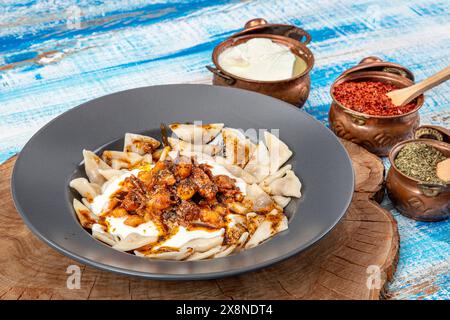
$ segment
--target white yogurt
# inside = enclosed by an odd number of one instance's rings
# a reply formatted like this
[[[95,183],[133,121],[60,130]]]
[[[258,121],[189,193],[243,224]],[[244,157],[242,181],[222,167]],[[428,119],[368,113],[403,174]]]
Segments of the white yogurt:
[[[138,169],[134,169],[114,178],[110,181],[106,182],[102,189],[102,194],[95,197],[92,202],[91,207],[92,212],[98,216],[102,215],[106,212],[108,208],[110,203],[111,197],[114,193],[121,189],[121,183],[128,177],[132,175],[136,175],[142,170]]]
[[[209,239],[218,237],[223,235],[225,230],[223,228],[213,231],[208,231],[200,229],[196,230],[188,230],[182,226],[180,226],[177,233],[172,236],[167,240],[154,248],[155,249],[162,247],[167,247],[180,248],[192,240],[201,239]]]
[[[159,236],[159,231],[155,224],[151,221],[141,224],[136,227],[129,226],[123,223],[127,217],[121,217],[117,218],[113,217],[107,217],[106,220],[109,226],[108,231],[109,233],[122,239],[126,238],[130,233],[136,233],[140,235],[149,237],[154,236]]]
[[[294,68],[296,57],[287,46],[276,43],[269,39],[261,38],[254,38],[244,43],[228,48],[221,53],[218,58],[219,65],[226,71],[240,77],[253,80],[266,81],[274,81],[287,79],[293,77]]]
[[[209,239],[221,236],[225,233],[223,228],[218,230],[210,231],[200,229],[196,230],[188,230],[180,225],[177,232],[167,240],[154,247],[155,250],[161,247],[170,247],[179,249],[192,240],[199,239]],[[105,218],[109,225],[108,233],[121,239],[126,238],[129,234],[134,233],[144,236],[159,236],[160,232],[154,223],[150,221],[142,224],[136,227],[132,227],[124,224],[125,217],[120,218],[109,217]],[[93,227],[96,231],[104,233],[103,226],[94,223]]]
[[[107,233],[102,225],[96,223],[92,225],[92,232],[105,233]]]

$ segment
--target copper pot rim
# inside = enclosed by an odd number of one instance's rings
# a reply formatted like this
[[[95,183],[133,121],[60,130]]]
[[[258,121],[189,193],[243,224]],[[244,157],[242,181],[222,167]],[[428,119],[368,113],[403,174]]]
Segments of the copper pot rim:
[[[423,124],[425,125],[421,125],[415,129],[414,136],[415,139],[433,139],[431,138],[427,138],[417,137],[417,132],[422,129],[428,129],[436,131],[440,134],[442,135],[443,140],[440,140],[436,139],[434,140],[443,141],[449,143],[450,143],[450,129],[448,129],[444,127],[436,125],[428,124]]]
[[[382,116],[384,115],[372,115],[364,113],[359,112],[349,108],[340,103],[335,97],[333,93],[334,87],[339,83],[350,81],[344,78],[349,75],[345,74],[338,77],[333,83],[330,88],[330,95],[334,103],[343,109],[348,113],[368,119],[370,118],[381,119],[396,119],[400,118],[405,117],[412,114],[417,113],[424,103],[424,96],[423,94],[417,97],[417,101],[416,108],[406,113],[398,115]],[[384,72],[380,71],[363,71],[350,74],[353,76],[361,76],[361,78],[365,77],[376,76],[385,76],[401,81],[410,82],[409,86],[415,84],[412,80],[393,74],[388,75]]]
[[[278,84],[287,82],[291,82],[303,77],[309,74],[313,67],[315,62],[314,56],[310,49],[304,44],[300,42],[290,38],[283,36],[268,34],[251,34],[249,35],[245,35],[234,37],[229,38],[222,42],[213,49],[212,56],[212,60],[216,68],[222,73],[234,79],[246,82],[261,84]],[[218,62],[219,52],[220,49],[222,53],[226,48],[233,46],[233,42],[234,43],[241,40],[249,40],[253,38],[267,38],[283,44],[291,49],[296,47],[306,52],[306,54],[310,55],[310,62],[303,59],[306,63],[307,67],[304,72],[300,74],[287,79],[266,81],[243,78],[228,72],[223,69]],[[297,56],[299,55],[293,52]]]
[[[251,35],[251,32],[259,29],[263,27],[272,27],[270,28],[277,27],[283,27],[290,28],[294,27],[298,29],[302,30],[306,32],[307,31],[303,29],[290,24],[272,23],[267,22],[264,18],[264,22],[262,23],[260,22],[252,26],[247,26],[249,22],[253,22],[252,21],[261,19],[262,18],[255,18],[257,19],[253,19],[246,22],[244,29],[238,32],[233,34],[230,38],[234,38],[239,37],[245,35]],[[301,42],[302,44],[306,45],[310,42],[305,43]]]
[[[448,150],[450,153],[450,144],[445,142],[431,139],[411,139],[409,140],[402,141],[393,146],[390,151],[388,157],[392,169],[395,169],[396,173],[400,174],[402,177],[419,184],[425,184],[436,185],[436,183],[428,183],[412,177],[408,176],[402,172],[396,167],[395,162],[395,158],[402,148],[406,145],[412,143],[424,143],[431,146],[436,147],[441,147]],[[450,182],[445,183],[440,185],[444,186],[450,190]]]

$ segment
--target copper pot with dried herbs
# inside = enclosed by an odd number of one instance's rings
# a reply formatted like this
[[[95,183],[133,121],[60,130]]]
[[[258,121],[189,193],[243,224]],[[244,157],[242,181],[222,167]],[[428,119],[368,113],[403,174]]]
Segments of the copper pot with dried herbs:
[[[450,139],[450,136],[444,134],[442,140],[438,139],[434,140],[434,136],[428,136],[428,139],[415,139],[402,142],[393,147],[389,155],[391,166],[387,176],[386,183],[388,194],[393,203],[400,213],[411,218],[422,221],[438,221],[446,219],[450,217],[450,144],[445,142],[444,139]],[[416,132],[427,133],[424,127],[420,127]],[[440,132],[444,133],[445,129]]]
[[[351,141],[362,146],[374,154],[381,156],[387,156],[391,148],[397,143],[413,137],[414,130],[418,127],[420,120],[418,112],[424,102],[424,96],[420,96],[411,103],[405,106],[399,107],[393,105],[385,94],[393,90],[403,88],[414,84],[414,77],[411,71],[400,65],[382,60],[376,57],[367,57],[354,67],[346,71],[335,80],[331,87],[330,94],[333,100],[329,112],[329,120],[331,129],[337,136]]]

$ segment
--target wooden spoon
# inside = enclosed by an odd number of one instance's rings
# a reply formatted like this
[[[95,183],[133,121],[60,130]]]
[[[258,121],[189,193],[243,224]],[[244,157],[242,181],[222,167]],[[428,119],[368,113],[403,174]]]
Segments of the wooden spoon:
[[[392,91],[386,94],[391,100],[393,104],[398,106],[402,106],[410,102],[417,97],[422,94],[426,91],[444,82],[450,78],[450,65],[444,69],[440,71],[432,76],[414,85],[405,88]]]

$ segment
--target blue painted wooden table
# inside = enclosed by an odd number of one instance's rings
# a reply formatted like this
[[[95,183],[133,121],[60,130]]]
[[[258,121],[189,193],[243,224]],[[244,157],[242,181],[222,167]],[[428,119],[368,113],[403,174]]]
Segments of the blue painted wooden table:
[[[312,88],[310,97],[304,109],[326,125],[330,98],[328,93],[330,85],[339,74],[366,56],[373,55],[402,64],[411,69],[419,81],[450,64],[450,2],[446,0],[392,1],[387,2],[343,0],[338,3],[330,0],[312,1],[279,0],[275,1],[225,1],[63,0],[5,0],[0,2],[0,163],[17,153],[33,133],[57,115],[88,100],[122,90],[149,85],[186,82],[209,82],[211,77],[203,66],[210,64],[211,51],[219,42],[241,29],[247,20],[261,16],[271,22],[295,24],[311,32],[313,40],[310,46],[316,57],[316,64],[312,73]],[[391,210],[398,222],[401,239],[400,259],[397,271],[389,290],[393,299],[450,299],[450,222],[422,223],[406,219],[393,209],[388,198],[382,204]],[[430,92],[420,113],[422,122],[450,127],[450,85],[446,83]]]

